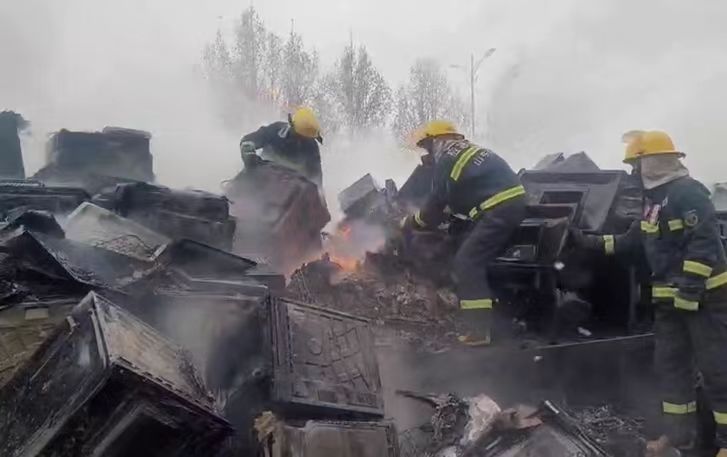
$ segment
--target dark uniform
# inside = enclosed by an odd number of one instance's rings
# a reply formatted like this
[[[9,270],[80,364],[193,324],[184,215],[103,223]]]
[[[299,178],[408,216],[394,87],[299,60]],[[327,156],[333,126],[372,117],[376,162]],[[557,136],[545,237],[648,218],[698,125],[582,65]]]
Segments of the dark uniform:
[[[675,446],[686,445],[693,437],[695,408],[695,368],[701,372],[718,427],[717,443],[720,448],[727,448],[727,261],[720,237],[714,208],[709,197],[709,191],[699,182],[689,177],[683,177],[646,192],[642,220],[634,225],[625,235],[606,235],[598,239],[589,237],[609,254],[631,253],[642,246],[652,272],[652,296],[656,305],[655,313],[656,367],[662,390],[663,410],[669,439]]]
[[[444,220],[444,210],[447,206],[453,214],[461,214],[477,222],[456,254],[453,266],[453,275],[461,310],[472,310],[471,317],[466,315],[465,325],[472,324],[472,334],[487,332],[488,316],[493,304],[493,297],[487,278],[487,266],[504,250],[513,232],[525,217],[525,191],[516,174],[504,160],[493,152],[475,145],[466,140],[452,142],[437,158],[434,174],[433,190],[426,204],[413,218],[421,228],[434,228]]]
[[[305,137],[296,133],[290,123],[281,121],[270,124],[246,135],[242,138],[241,143],[250,142],[254,144],[256,149],[263,149],[262,158],[275,162],[298,171],[321,188],[322,184],[322,176],[320,150],[316,139]]]

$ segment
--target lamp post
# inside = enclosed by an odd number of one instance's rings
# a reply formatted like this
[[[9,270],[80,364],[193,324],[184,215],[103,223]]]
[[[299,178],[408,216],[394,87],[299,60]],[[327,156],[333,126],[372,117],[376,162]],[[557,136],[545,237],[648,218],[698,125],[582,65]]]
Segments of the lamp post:
[[[477,75],[481,65],[488,58],[496,51],[496,48],[489,48],[477,62],[475,62],[475,56],[473,52],[471,55],[469,70],[470,82],[470,98],[471,132],[472,139],[474,138],[476,131],[476,122],[475,87],[475,83],[477,80]],[[464,70],[468,70],[463,66],[454,64],[449,67]]]

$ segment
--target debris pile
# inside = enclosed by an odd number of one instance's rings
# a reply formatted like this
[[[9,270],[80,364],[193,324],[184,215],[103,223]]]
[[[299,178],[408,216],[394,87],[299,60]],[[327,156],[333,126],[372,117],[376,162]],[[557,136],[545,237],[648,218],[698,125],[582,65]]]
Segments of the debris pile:
[[[125,183],[114,187],[94,196],[93,203],[112,211],[119,215],[141,224],[166,236],[178,239],[184,238],[198,241],[227,250],[231,249],[236,225],[234,218],[230,214],[229,201],[221,196],[198,190],[173,190],[163,186],[141,183]]]
[[[73,457],[81,455],[184,455],[192,457],[214,455],[231,431],[227,422],[220,416],[190,360],[181,350],[162,338],[152,329],[99,295],[91,292],[54,331],[4,389],[0,390],[0,445],[3,455],[54,455],[60,457]]]
[[[612,405],[603,405],[598,407],[585,408],[573,411],[572,415],[581,425],[585,432],[604,448],[608,450],[615,455],[627,457],[640,457],[643,452],[643,440],[645,429],[645,419],[636,417],[626,416],[615,411]]]
[[[573,249],[568,240],[569,229],[573,226],[590,233],[618,233],[626,230],[634,219],[640,216],[640,191],[633,178],[622,171],[599,169],[586,154],[580,153],[566,158],[561,154],[544,159],[535,170],[521,170],[520,178],[528,194],[527,216],[514,236],[510,245],[490,267],[489,278],[498,298],[497,310],[505,326],[494,332],[536,334],[539,339],[552,343],[639,333],[649,326],[649,315],[641,304],[649,298],[639,295],[640,282],[646,280],[640,269]],[[425,199],[430,189],[431,165],[423,162],[399,191],[392,182],[381,188],[367,174],[338,195],[345,218],[324,246],[328,253],[322,259],[305,265],[293,274],[288,292],[298,299],[360,314],[382,322],[408,321],[422,326],[424,335],[433,328],[444,329],[444,334],[453,332],[452,311],[456,308],[451,292],[450,263],[457,248],[472,227],[472,222],[452,215],[439,231],[418,233],[402,238],[397,229],[399,220]],[[360,248],[374,226],[384,240],[372,254],[350,255]]]
[[[237,230],[234,243],[233,252],[243,255],[264,258],[275,267],[282,271],[292,271],[304,261],[320,252],[321,244],[321,230],[330,220],[330,215],[316,185],[290,169],[264,160],[252,167],[245,169],[226,184],[225,194],[231,203],[230,214],[237,218]]]
[[[365,317],[381,325],[406,331],[410,340],[426,337],[426,343],[441,342],[451,342],[454,338],[454,312],[457,308],[457,299],[449,288],[439,287],[434,281],[418,276],[395,256],[369,253],[364,261],[351,271],[344,269],[341,265],[327,257],[305,264],[292,275],[287,290],[288,295],[298,300]]]
[[[106,127],[100,132],[76,132],[63,129],[53,135],[48,143],[47,164],[36,173],[31,179],[50,185],[81,187],[92,195],[105,188],[122,182],[153,182],[155,178],[153,170],[153,158],[150,151],[151,134],[143,131],[116,127]]]
[[[613,414],[607,407],[571,413],[551,401],[545,400],[536,408],[521,405],[514,408],[503,410],[489,397],[483,394],[468,398],[461,398],[452,394],[418,394],[410,392],[399,392],[405,396],[425,403],[434,409],[431,419],[419,427],[402,432],[400,438],[402,457],[452,457],[461,456],[482,457],[573,456],[606,457],[613,456],[634,457],[643,455],[644,441],[639,423],[632,419],[622,419]]]
[[[397,456],[396,431],[383,417],[383,397],[371,328],[364,319],[278,297],[285,288],[285,277],[265,263],[231,253],[233,239],[242,240],[253,231],[264,238],[246,246],[263,249],[260,257],[283,259],[289,254],[301,256],[320,245],[320,230],[330,218],[315,185],[286,170],[264,163],[233,181],[230,188],[242,217],[242,231],[235,237],[236,224],[227,198],[199,191],[175,190],[154,184],[147,133],[106,128],[99,133],[60,132],[51,139],[48,164],[30,181],[0,181],[0,261],[0,387],[3,455],[136,455],[193,457],[199,455],[257,455],[313,457],[344,448],[354,456]],[[269,434],[255,428],[265,417],[277,425]],[[246,213],[249,204],[259,204],[260,213]]]
[[[0,179],[16,179],[21,180],[25,178],[25,173],[24,164],[20,142],[19,133],[27,128],[29,124],[20,114],[12,111],[0,111]]]

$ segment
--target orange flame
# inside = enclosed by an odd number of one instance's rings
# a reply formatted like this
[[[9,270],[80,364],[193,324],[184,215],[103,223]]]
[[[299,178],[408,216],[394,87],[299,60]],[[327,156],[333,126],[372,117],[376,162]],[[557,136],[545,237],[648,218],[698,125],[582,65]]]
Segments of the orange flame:
[[[353,256],[348,253],[352,232],[352,226],[345,224],[341,224],[337,229],[333,237],[329,252],[330,260],[340,266],[343,271],[348,272],[353,272],[359,269],[360,265],[359,259]]]

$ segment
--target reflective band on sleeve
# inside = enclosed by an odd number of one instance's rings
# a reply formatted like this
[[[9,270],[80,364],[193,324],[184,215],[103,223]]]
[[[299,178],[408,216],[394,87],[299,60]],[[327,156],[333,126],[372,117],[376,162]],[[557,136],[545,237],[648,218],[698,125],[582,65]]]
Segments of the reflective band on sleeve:
[[[662,404],[663,413],[668,414],[681,415],[690,414],[696,412],[697,408],[696,402],[691,402],[683,404],[679,404],[664,402]]]
[[[710,277],[712,272],[712,268],[702,263],[694,261],[686,260],[683,264],[683,271],[686,272],[695,274],[706,278]]]
[[[417,211],[414,216],[414,220],[417,225],[423,228],[427,227],[426,226],[426,223],[422,220],[420,211]]]
[[[481,212],[492,208],[497,205],[509,200],[526,194],[525,189],[521,184],[498,193],[487,199],[477,207],[473,208],[469,213],[469,217],[474,219]]]
[[[727,425],[727,413],[725,413],[714,411],[713,414],[714,414],[715,422],[719,425]]]
[[[674,307],[678,309],[689,311],[697,311],[699,308],[699,302],[695,301],[691,301],[680,297],[679,295],[675,295],[674,300]]]
[[[493,309],[493,303],[492,299],[481,299],[477,300],[460,300],[460,308],[464,310],[481,309]]]
[[[658,286],[653,286],[652,289],[652,298],[674,298],[676,295],[677,288]]]
[[[706,289],[708,290],[715,289],[724,285],[727,284],[727,271],[722,273],[721,273],[710,278],[706,280]]]
[[[474,156],[480,149],[474,146],[465,150],[460,153],[457,160],[454,165],[450,174],[451,179],[455,181],[459,179],[464,168],[467,164]]]
[[[675,231],[680,230],[684,228],[683,220],[679,219],[672,219],[674,220],[669,220],[668,223],[669,228],[671,231]]]
[[[606,255],[613,255],[615,252],[615,239],[613,235],[605,235],[603,236],[604,244],[604,250]]]
[[[641,221],[641,230],[646,233],[654,234],[659,232],[659,228],[658,225],[652,224],[646,221]]]

